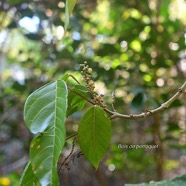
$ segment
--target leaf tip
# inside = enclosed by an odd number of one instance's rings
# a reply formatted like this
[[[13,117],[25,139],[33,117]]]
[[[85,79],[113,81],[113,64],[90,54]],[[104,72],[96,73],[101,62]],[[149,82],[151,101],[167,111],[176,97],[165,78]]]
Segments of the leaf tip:
[[[94,170],[97,171],[99,166],[99,163],[95,164],[92,166],[96,169]]]

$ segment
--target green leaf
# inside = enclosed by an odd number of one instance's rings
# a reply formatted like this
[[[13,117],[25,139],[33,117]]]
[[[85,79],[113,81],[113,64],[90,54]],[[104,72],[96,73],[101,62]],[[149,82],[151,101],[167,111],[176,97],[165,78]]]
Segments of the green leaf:
[[[68,116],[79,110],[82,110],[85,104],[86,104],[86,100],[81,97],[72,91],[70,91],[68,95],[68,105],[67,116]],[[73,88],[74,91],[86,98],[89,98],[88,92],[86,87],[82,85],[75,85]]]
[[[186,175],[182,175],[182,176],[177,177],[171,180],[166,180],[158,182],[147,183],[137,184],[124,184],[127,186],[185,186],[186,184]]]
[[[31,162],[27,162],[29,163],[27,164],[23,173],[20,180],[19,185],[20,186],[31,186],[35,185],[36,186],[40,186],[40,184],[37,178],[33,172],[31,164]]]
[[[57,163],[60,153],[65,142],[65,127],[64,125],[66,116],[67,102],[67,88],[65,82],[61,80],[59,80],[52,83],[46,85],[37,90],[29,96],[25,104],[25,108],[24,113],[26,123],[31,132],[35,134],[35,133],[42,132],[31,142],[30,151],[30,158],[33,171],[42,186],[49,185],[58,185],[57,167]]]
[[[170,0],[165,0],[161,2],[160,5],[160,15],[167,19],[169,15],[169,11],[167,11],[169,7],[170,3]]]
[[[59,79],[65,81],[66,82],[68,80],[69,76],[68,74],[65,74]]]
[[[78,131],[78,139],[80,147],[82,151],[95,168],[97,169],[98,166],[100,161],[106,152],[110,142],[111,138],[111,125],[110,120],[107,116],[103,109],[98,106],[92,106],[84,115],[80,122],[79,128]]]
[[[66,0],[65,16],[65,31],[66,31],[69,24],[69,19],[70,15],[72,12],[77,1],[78,0]]]
[[[8,0],[8,4],[9,3],[13,5],[18,4],[24,1],[22,0]]]
[[[29,128],[31,132],[35,134],[39,132],[43,132],[49,125],[53,124],[56,114],[61,114],[59,115],[64,116],[66,111],[66,103],[67,97],[66,99],[67,94],[67,90],[65,82],[61,80],[59,80],[52,83],[47,84],[33,92],[27,99],[25,104],[24,111],[24,119],[28,128]]]
[[[170,144],[170,147],[181,150],[186,150],[186,145],[174,144]]]

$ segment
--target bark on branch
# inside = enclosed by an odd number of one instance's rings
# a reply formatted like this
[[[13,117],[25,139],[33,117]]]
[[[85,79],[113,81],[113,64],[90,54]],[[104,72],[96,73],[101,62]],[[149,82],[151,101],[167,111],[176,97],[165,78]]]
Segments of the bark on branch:
[[[183,84],[178,90],[169,100],[162,104],[161,105],[161,106],[155,109],[149,110],[151,109],[146,109],[145,112],[138,114],[131,114],[129,115],[121,114],[117,112],[113,112],[107,109],[104,110],[113,115],[109,118],[112,119],[118,118],[133,119],[144,118],[150,115],[152,115],[156,113],[158,113],[168,108],[179,96],[185,92],[186,88],[186,80]]]

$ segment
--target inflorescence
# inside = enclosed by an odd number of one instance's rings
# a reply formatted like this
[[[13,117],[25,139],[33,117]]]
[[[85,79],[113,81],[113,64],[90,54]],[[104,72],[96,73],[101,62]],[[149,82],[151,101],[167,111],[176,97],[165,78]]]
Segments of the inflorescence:
[[[94,91],[95,87],[95,83],[92,79],[92,75],[91,77],[93,71],[92,68],[91,68],[88,66],[86,61],[85,60],[84,64],[79,65],[82,67],[81,73],[83,78],[83,81],[86,83],[87,89],[91,96],[92,100],[96,106],[97,105],[98,105],[103,108],[106,108],[106,105],[103,104],[103,96],[102,94],[98,94],[98,93]]]

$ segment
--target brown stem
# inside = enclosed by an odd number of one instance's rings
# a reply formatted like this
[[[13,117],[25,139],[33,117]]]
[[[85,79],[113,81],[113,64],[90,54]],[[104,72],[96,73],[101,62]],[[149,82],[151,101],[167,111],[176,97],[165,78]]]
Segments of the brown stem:
[[[65,139],[66,141],[70,139],[71,138],[75,137],[78,133],[77,132],[75,133],[70,136],[69,136]]]
[[[79,84],[81,83],[72,75],[70,73],[68,76],[72,78]]]
[[[145,112],[139,114],[135,114],[127,115],[121,114],[117,112],[113,112],[107,109],[105,109],[105,111],[113,115],[110,118],[110,119],[114,119],[120,117],[118,118],[133,119],[144,118],[148,116],[153,114],[158,113],[168,108],[179,96],[185,92],[186,88],[186,80],[183,84],[178,90],[169,100],[162,104],[161,105],[161,106],[155,109],[150,110],[148,109],[145,110]]]
[[[99,167],[98,168],[96,171],[96,174],[98,181],[100,185],[101,186],[106,186],[107,184],[106,185],[105,180]]]

